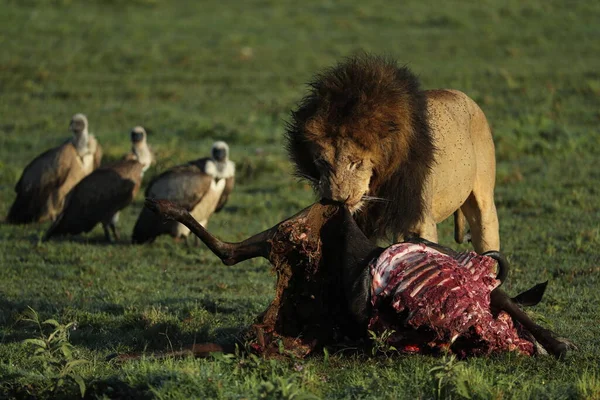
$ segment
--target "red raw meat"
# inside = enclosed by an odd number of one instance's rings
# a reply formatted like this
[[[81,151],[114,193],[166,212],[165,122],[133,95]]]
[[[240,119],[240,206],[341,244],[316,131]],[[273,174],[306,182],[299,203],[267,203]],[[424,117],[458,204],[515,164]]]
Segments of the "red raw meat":
[[[533,340],[519,326],[515,326],[507,313],[501,312],[494,317],[490,309],[490,292],[501,284],[496,278],[496,260],[471,252],[460,253],[454,258],[423,244],[401,243],[389,247],[370,264],[373,313],[369,323],[369,329],[376,332],[395,330],[387,342],[403,352],[434,353],[444,349],[449,350],[463,357],[473,355],[485,355],[497,352],[514,351],[529,355],[535,352]]]

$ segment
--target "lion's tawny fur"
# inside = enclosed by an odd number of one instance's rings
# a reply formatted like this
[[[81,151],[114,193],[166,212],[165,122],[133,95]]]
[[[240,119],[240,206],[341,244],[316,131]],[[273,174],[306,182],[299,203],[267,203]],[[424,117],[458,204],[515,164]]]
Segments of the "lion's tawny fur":
[[[415,234],[437,242],[436,224],[459,209],[464,213],[471,228],[474,247],[478,251],[499,250],[498,225],[493,198],[495,179],[494,145],[484,114],[474,102],[463,93],[451,90],[421,91],[417,78],[405,67],[399,67],[394,60],[370,55],[359,55],[348,59],[318,75],[309,85],[310,89],[293,115],[287,129],[287,147],[298,176],[309,179],[322,196],[347,202],[362,230],[371,238],[390,236],[396,239]]]

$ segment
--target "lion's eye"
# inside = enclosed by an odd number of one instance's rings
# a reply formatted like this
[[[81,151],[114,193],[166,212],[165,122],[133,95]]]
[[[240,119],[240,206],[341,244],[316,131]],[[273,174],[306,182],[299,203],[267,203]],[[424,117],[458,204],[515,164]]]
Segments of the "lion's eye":
[[[351,162],[349,167],[351,170],[360,169],[362,169],[361,168],[363,164],[363,160],[358,160],[360,161]]]

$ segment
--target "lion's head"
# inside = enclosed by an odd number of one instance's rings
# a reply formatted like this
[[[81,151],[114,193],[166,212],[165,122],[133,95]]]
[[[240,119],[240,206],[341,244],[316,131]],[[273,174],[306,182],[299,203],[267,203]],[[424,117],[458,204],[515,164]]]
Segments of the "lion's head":
[[[373,176],[376,156],[371,150],[348,140],[332,139],[334,140],[316,140],[311,149],[315,165],[318,171],[318,180],[316,186],[321,197],[345,203],[350,207],[351,211],[360,206],[364,198],[370,191],[370,183]]]
[[[432,162],[432,147],[426,115],[426,101],[416,78],[407,68],[398,66],[393,60],[367,55],[362,55],[350,58],[317,76],[309,85],[310,91],[293,114],[287,130],[288,152],[296,167],[297,175],[311,181],[320,196],[345,203],[353,212],[367,209],[386,208],[400,196],[401,204],[396,204],[396,217],[400,207],[409,206],[406,212],[419,212],[421,189],[426,173]],[[402,176],[406,184],[415,184],[415,176],[406,179],[405,169],[410,165],[413,173],[418,176],[418,190],[406,192],[403,182],[395,182]],[[416,196],[419,200],[412,200],[407,205],[403,200],[406,195]]]

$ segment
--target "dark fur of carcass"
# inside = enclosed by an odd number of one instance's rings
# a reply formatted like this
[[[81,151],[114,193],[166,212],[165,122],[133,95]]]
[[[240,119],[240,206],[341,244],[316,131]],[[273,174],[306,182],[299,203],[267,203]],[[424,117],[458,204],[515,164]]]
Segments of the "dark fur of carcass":
[[[277,275],[276,292],[275,299],[244,334],[244,341],[249,342],[252,350],[266,356],[293,355],[297,357],[304,357],[323,345],[338,343],[346,336],[352,336],[351,332],[360,332],[343,301],[343,290],[332,264],[323,260],[321,237],[318,233],[322,225],[321,214],[309,212],[308,216],[286,221],[279,225],[277,232],[271,241],[271,253],[269,258]]]
[[[446,350],[452,351],[462,357],[515,350],[523,354],[532,355],[535,351],[534,340],[503,311],[493,316],[490,307],[490,292],[501,284],[496,278],[496,261],[489,257],[478,255],[474,252],[460,253],[454,258],[421,244],[406,243],[389,247],[370,264],[372,314],[367,328],[379,334],[386,330],[396,331],[387,340],[401,352],[430,354]],[[314,216],[310,220],[306,217],[284,221],[271,241],[271,261],[277,274],[276,295],[272,303],[245,334],[255,352],[269,356],[279,355],[283,352],[302,358],[323,345],[339,344],[346,336],[359,336],[365,333],[365,329],[357,325],[348,311],[338,270],[323,258],[321,235],[315,232]],[[403,258],[393,257],[403,251],[408,251]],[[414,290],[419,287],[420,291],[414,296]],[[383,283],[382,274],[388,275]]]
[[[462,356],[479,355],[515,350],[525,354],[534,354],[534,336],[546,350],[558,357],[564,357],[569,342],[556,339],[554,333],[535,324],[508,295],[501,291],[494,272],[496,259],[502,264],[503,258],[496,252],[488,256],[471,253],[458,253],[433,243],[403,243],[384,249],[373,245],[360,230],[346,207],[323,200],[269,229],[238,243],[223,242],[213,236],[183,209],[167,201],[147,199],[146,205],[157,212],[182,223],[198,236],[227,266],[261,255],[269,260],[277,274],[275,299],[241,338],[254,352],[267,356],[291,355],[303,357],[324,346],[339,345],[346,339],[366,339],[368,328],[380,334],[387,329],[395,330],[389,341],[402,351],[430,353],[446,349]],[[515,298],[524,304],[536,304],[543,294],[546,284],[541,284]],[[405,247],[419,250],[404,259],[393,257]],[[506,276],[501,267],[498,273],[502,280]],[[514,321],[521,321],[527,331]]]

